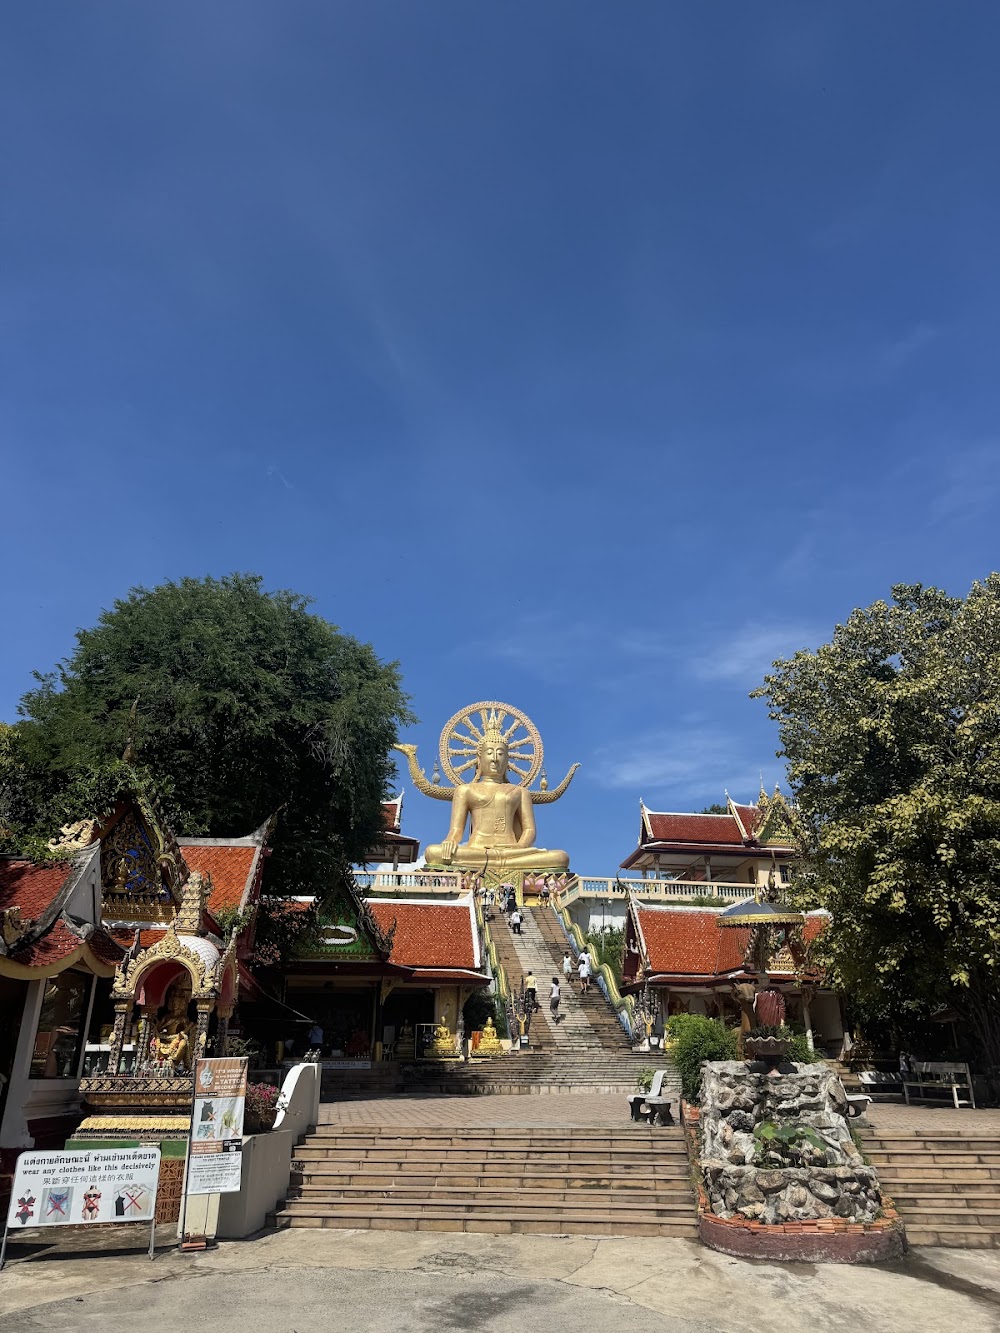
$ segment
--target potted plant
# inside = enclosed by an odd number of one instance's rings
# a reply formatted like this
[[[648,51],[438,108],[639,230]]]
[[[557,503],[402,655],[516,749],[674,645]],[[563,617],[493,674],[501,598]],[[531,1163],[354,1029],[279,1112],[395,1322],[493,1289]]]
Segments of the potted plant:
[[[269,1132],[273,1128],[277,1114],[277,1104],[280,1090],[274,1085],[265,1083],[248,1083],[245,1103],[244,1130],[245,1134],[256,1134]]]
[[[744,1052],[753,1060],[763,1061],[773,1070],[791,1048],[792,1043],[784,1027],[785,1013],[784,997],[776,989],[760,990],[754,998],[753,1006],[756,1023],[744,1040]]]

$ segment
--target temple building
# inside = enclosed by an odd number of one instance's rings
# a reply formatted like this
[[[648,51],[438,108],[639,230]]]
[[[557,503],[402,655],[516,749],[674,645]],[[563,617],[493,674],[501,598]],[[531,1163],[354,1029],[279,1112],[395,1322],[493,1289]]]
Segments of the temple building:
[[[419,860],[420,844],[418,839],[403,834],[401,829],[403,801],[403,794],[401,793],[382,802],[383,831],[380,839],[370,850],[366,864],[374,864],[376,870],[398,872],[401,866],[410,866]]]
[[[62,860],[37,864],[19,857],[0,857],[0,1078],[0,1196],[6,1193],[18,1152],[27,1147],[59,1148],[79,1120],[79,1081],[84,1067],[86,1036],[98,1006],[98,986],[104,995],[125,952],[101,924],[100,848],[93,846]]]
[[[0,1030],[0,1172],[10,1171],[19,1150],[62,1146],[87,1113],[88,1085],[106,1076],[131,1077],[150,1070],[158,1060],[161,1029],[173,1015],[175,1047],[183,1031],[187,1055],[221,1046],[241,981],[249,999],[257,988],[247,965],[271,822],[245,837],[174,839],[153,797],[137,778],[133,791],[101,816],[66,826],[50,844],[53,859],[42,862],[0,857],[0,996],[6,1021]]]
[[[740,1008],[732,988],[757,980],[751,959],[754,932],[751,927],[726,927],[720,920],[725,909],[718,907],[648,904],[631,897],[626,918],[622,992],[655,996],[659,1013],[658,1029],[662,1034],[664,1018],[676,1013],[689,1013],[721,1018],[730,1023],[740,1020]],[[773,951],[767,961],[767,985],[784,993],[788,1024],[803,1030],[819,1052],[839,1057],[844,1041],[844,1026],[839,995],[825,983],[822,970],[810,960],[809,945],[818,938],[830,918],[825,911],[808,912],[800,929],[792,932]]]
[[[791,812],[777,788],[772,797],[761,791],[757,804],[739,805],[727,796],[727,810],[723,813],[675,813],[650,811],[640,799],[640,830],[637,848],[621,862],[621,869],[640,874],[643,878],[677,880],[685,882],[767,884],[770,879],[788,883],[795,851],[791,831]]]
[[[318,923],[284,971],[284,999],[289,1007],[313,1016],[323,1031],[323,1055],[331,1060],[411,1059],[434,1040],[436,1030],[446,1026],[456,1052],[462,1039],[462,1008],[473,993],[491,986],[491,974],[483,947],[474,898],[470,893],[455,900],[364,898],[346,883],[318,911]],[[297,899],[300,910],[313,908],[314,899]]]

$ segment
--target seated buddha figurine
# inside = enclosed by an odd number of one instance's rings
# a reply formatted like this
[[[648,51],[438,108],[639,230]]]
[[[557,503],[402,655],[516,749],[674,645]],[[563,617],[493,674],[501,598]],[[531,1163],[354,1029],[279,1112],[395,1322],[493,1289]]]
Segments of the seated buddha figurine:
[[[166,1014],[157,1022],[151,1043],[156,1063],[170,1066],[176,1071],[191,1070],[197,1025],[188,1018],[188,1006],[191,994],[191,984],[185,977],[173,983],[167,997]]]
[[[440,844],[429,845],[424,852],[428,866],[451,866],[481,870],[534,869],[561,871],[568,869],[569,859],[567,852],[535,847],[536,827],[532,795],[527,787],[511,784],[508,778],[509,751],[501,729],[488,725],[476,747],[476,774],[472,782],[456,785],[451,796],[452,811],[450,827],[446,839]],[[467,822],[470,826],[469,842],[461,843]]]

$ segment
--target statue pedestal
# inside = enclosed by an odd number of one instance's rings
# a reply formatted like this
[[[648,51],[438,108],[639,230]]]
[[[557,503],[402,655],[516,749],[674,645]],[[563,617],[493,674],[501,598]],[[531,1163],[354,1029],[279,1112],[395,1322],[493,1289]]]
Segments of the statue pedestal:
[[[193,1100],[193,1080],[192,1076],[110,1075],[94,1075],[81,1081],[81,1095],[87,1115],[66,1145],[68,1150],[138,1146],[142,1144],[154,1144],[160,1147],[161,1160],[156,1210],[157,1222],[169,1223],[179,1220],[186,1154]]]

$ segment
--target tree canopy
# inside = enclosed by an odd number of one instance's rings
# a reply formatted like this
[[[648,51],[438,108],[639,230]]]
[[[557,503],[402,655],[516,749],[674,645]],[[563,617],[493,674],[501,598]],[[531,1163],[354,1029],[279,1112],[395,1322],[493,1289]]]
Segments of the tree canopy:
[[[273,890],[319,892],[339,868],[363,859],[381,831],[381,802],[394,771],[390,753],[399,725],[412,721],[396,665],[381,662],[373,650],[309,610],[310,599],[290,591],[265,592],[259,575],[235,574],[221,578],[185,579],[149,589],[137,588],[102,614],[95,628],[78,631],[76,650],[23,697],[20,722],[0,736],[0,823],[8,844],[53,834],[60,823],[94,813],[128,783],[131,765],[122,762],[123,751],[152,778],[177,833],[207,836],[244,835],[281,810],[269,880]]]
[[[1000,574],[995,572],[960,599],[921,585],[894,587],[891,600],[856,610],[823,647],[778,662],[755,695],[768,701],[788,764],[806,862],[797,884],[804,899],[829,908],[833,919],[823,943],[834,976],[870,1015],[890,1017],[904,1028],[947,1004],[966,1019],[989,1066],[1000,1067]]]

